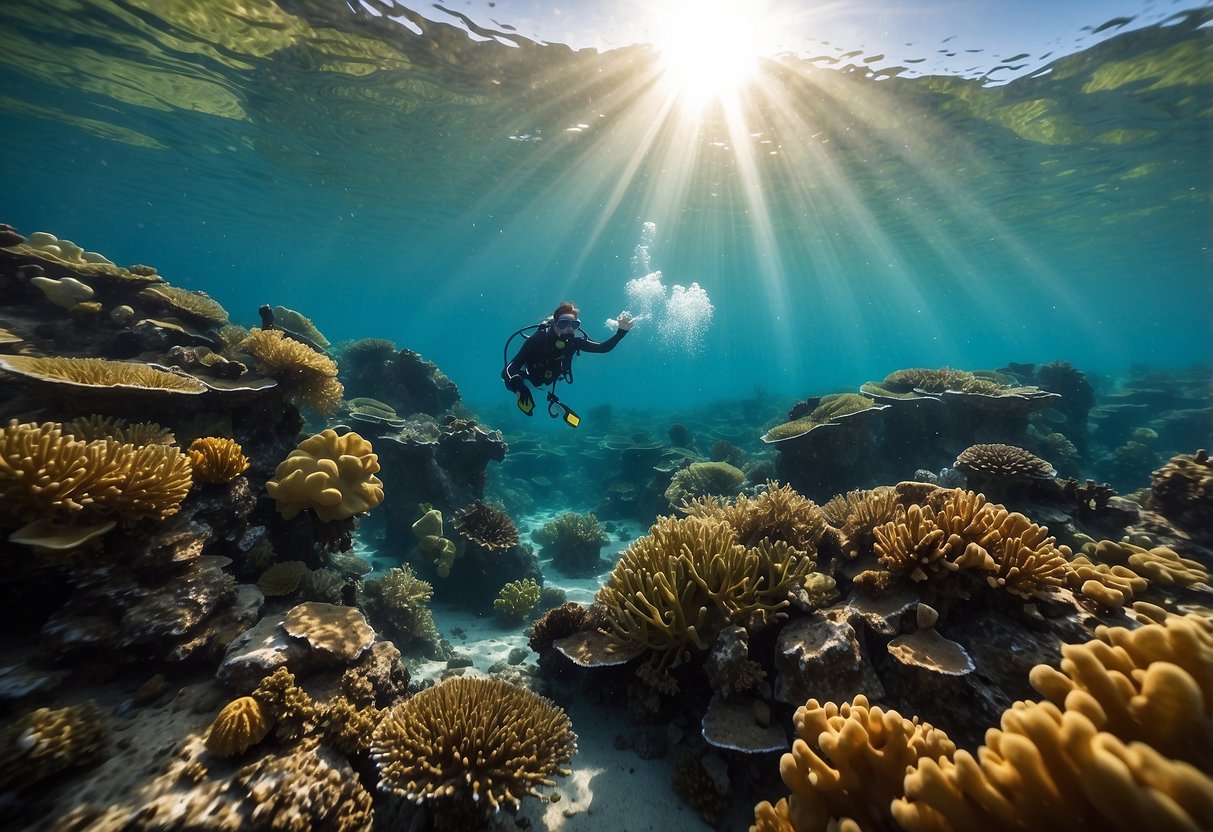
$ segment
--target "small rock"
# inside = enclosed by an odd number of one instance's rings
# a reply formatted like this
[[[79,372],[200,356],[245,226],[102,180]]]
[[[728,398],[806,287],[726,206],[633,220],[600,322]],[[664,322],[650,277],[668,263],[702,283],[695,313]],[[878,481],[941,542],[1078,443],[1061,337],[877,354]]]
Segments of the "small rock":
[[[165,677],[161,674],[155,674],[140,686],[135,695],[134,700],[136,705],[143,706],[152,703],[164,693],[167,687],[167,683]]]
[[[474,661],[469,657],[456,654],[450,657],[447,662],[447,669],[454,669],[470,667],[474,666]]]
[[[508,655],[507,661],[511,665],[517,665],[525,661],[530,654],[530,651],[525,648],[517,647],[512,649]]]
[[[917,628],[921,630],[934,628],[939,618],[939,612],[932,607],[924,603],[917,603],[916,613],[917,621]]]
[[[561,801],[562,795],[559,791],[555,791],[550,794],[548,798],[548,803],[557,803]]]

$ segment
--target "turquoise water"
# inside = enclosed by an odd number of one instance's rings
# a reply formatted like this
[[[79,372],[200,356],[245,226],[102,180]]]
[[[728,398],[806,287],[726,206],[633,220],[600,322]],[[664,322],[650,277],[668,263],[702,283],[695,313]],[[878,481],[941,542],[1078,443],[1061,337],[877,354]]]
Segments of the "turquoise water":
[[[791,56],[766,60],[734,109],[712,104],[695,121],[662,90],[657,53],[643,45],[602,52],[512,37],[473,38],[460,26],[414,18],[412,27],[330,3],[144,2],[7,2],[0,6],[0,146],[5,172],[0,217],[25,232],[48,230],[123,263],[153,263],[171,283],[208,292],[249,325],[261,303],[286,305],[310,316],[331,340],[384,336],[420,352],[452,376],[472,405],[508,399],[498,380],[504,338],[568,297],[580,303],[590,336],[608,337],[606,319],[630,304],[626,282],[658,269],[665,291],[697,282],[711,301],[682,322],[661,302],[612,355],[581,358],[573,401],[583,408],[610,401],[666,409],[752,395],[755,388],[793,396],[854,387],[901,367],[946,365],[971,369],[1063,359],[1086,371],[1114,374],[1137,362],[1171,368],[1210,360],[1209,108],[1213,69],[1207,7],[1124,32],[1005,84],[947,75],[915,75],[880,60],[827,63]],[[646,260],[636,256],[647,222],[654,225]]]

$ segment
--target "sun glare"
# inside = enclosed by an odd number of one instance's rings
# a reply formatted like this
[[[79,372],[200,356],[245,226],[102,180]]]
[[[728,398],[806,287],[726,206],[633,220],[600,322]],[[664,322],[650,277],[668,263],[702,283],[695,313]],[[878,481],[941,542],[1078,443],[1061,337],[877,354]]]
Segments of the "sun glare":
[[[737,0],[667,0],[655,11],[658,16],[655,45],[660,52],[664,78],[685,102],[702,105],[713,98],[726,98],[734,94],[754,72],[763,45],[761,27],[764,16],[757,13],[756,4]]]

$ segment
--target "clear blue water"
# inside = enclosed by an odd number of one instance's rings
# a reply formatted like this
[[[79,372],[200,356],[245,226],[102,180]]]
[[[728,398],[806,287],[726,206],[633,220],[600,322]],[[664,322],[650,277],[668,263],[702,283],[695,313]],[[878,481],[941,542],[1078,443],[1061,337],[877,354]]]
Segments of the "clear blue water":
[[[1210,360],[1209,102],[1213,71],[1207,8],[1123,33],[1004,85],[948,76],[912,76],[859,58],[832,68],[790,57],[765,63],[734,117],[713,106],[694,124],[664,108],[655,52],[644,45],[600,53],[544,43],[471,39],[461,27],[418,21],[423,33],[331,3],[264,4],[155,2],[8,2],[0,5],[0,217],[25,233],[45,229],[124,263],[151,263],[172,283],[209,292],[248,325],[262,302],[303,310],[331,340],[382,336],[419,351],[453,377],[471,404],[509,400],[498,379],[504,338],[568,298],[580,303],[590,335],[608,337],[605,319],[629,304],[626,281],[644,274],[632,258],[646,222],[656,225],[648,260],[668,288],[698,282],[715,308],[697,348],[661,335],[662,306],[613,353],[579,360],[574,401],[583,408],[610,401],[665,410],[766,391],[794,396],[854,387],[904,366],[948,366],[972,369],[1063,359],[1086,371],[1113,374],[1136,362],[1171,368]]]

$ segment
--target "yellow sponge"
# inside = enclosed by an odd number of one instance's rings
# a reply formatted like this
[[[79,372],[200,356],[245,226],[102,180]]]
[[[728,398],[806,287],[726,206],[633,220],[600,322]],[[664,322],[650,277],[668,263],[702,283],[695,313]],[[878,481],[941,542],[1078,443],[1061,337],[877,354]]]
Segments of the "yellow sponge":
[[[279,511],[287,519],[293,518],[303,509],[312,508],[321,520],[330,521],[344,519],[369,511],[381,503],[384,497],[382,483],[374,474],[380,470],[377,455],[373,453],[371,444],[357,433],[351,432],[339,436],[333,429],[327,429],[302,442],[276,469],[275,476],[266,485],[269,495],[275,499]]]

